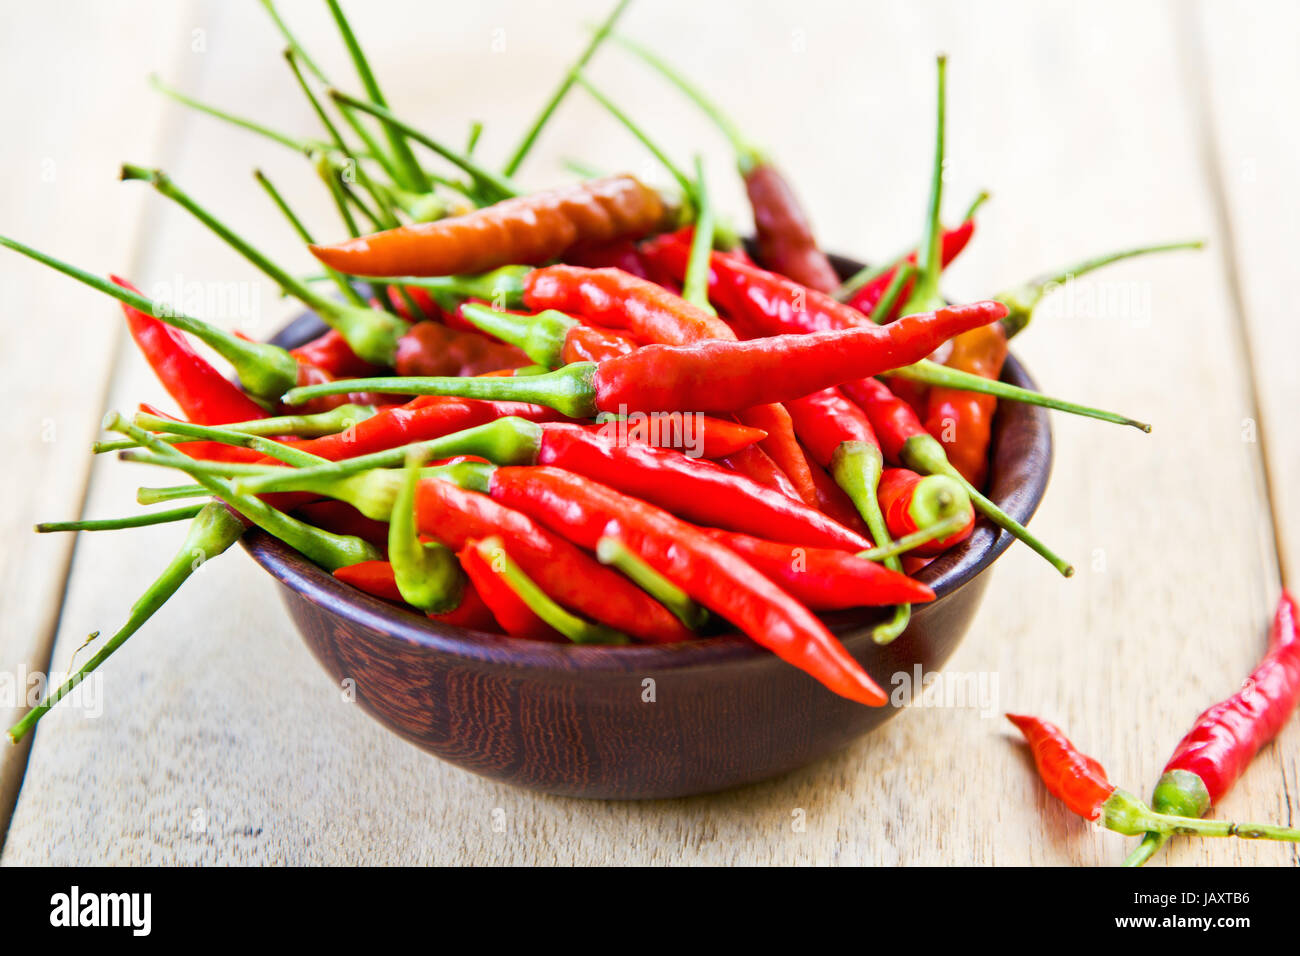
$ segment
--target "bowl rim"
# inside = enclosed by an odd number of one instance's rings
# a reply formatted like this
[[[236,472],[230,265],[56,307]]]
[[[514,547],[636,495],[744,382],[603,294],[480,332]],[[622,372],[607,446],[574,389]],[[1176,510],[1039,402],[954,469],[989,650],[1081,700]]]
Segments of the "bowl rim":
[[[270,575],[301,598],[352,623],[405,644],[439,654],[536,670],[625,672],[734,664],[772,658],[771,653],[740,633],[730,633],[671,644],[641,644],[598,646],[550,643],[473,630],[433,620],[369,595],[339,580],[284,543],[253,526],[240,541],[244,548]],[[1013,536],[980,517],[972,536],[934,559],[915,576],[935,590],[936,600],[918,608],[918,613],[937,604],[988,568],[1013,543]],[[990,470],[990,497],[1019,523],[1028,523],[1043,498],[1051,471],[1052,439],[1049,418],[1042,407],[1014,404],[1011,411],[1033,444],[1043,450],[1039,467],[1029,467],[1010,489],[994,488],[997,476]],[[269,341],[288,348],[303,344],[326,328],[313,313],[305,313],[286,325]],[[860,629],[884,613],[878,608],[866,607],[817,615],[836,634]],[[1008,355],[1001,379],[1024,388],[1037,389],[1031,377],[1014,355]],[[842,256],[830,257],[842,274],[854,273],[861,265]],[[993,454],[996,458],[998,437],[1007,423],[995,422]],[[999,403],[998,417],[1002,418],[1007,403]]]

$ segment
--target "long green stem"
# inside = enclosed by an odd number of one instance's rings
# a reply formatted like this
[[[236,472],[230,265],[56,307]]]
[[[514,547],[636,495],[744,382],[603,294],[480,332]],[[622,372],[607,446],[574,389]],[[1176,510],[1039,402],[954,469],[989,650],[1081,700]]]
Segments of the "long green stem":
[[[917,270],[914,265],[904,262],[895,272],[881,297],[873,307],[869,315],[870,320],[876,324],[884,324],[894,312],[896,306],[906,284],[917,275]]]
[[[379,560],[380,554],[372,545],[355,536],[333,534],[295,519],[253,496],[238,493],[230,483],[205,472],[203,464],[178,452],[117,414],[110,414],[105,421],[106,428],[129,436],[170,462],[174,467],[191,475],[197,482],[268,533],[282,540],[329,571],[366,560]]]
[[[212,502],[202,508],[191,524],[183,545],[160,575],[133,605],[125,625],[99,648],[97,652],[57,689],[47,694],[44,700],[8,730],[9,737],[15,743],[22,739],[50,709],[68,694],[111,655],[157,611],[203,563],[227,550],[243,534],[244,526],[230,510],[218,502]]]
[[[887,548],[893,543],[878,500],[877,491],[884,464],[880,449],[870,443],[859,441],[842,442],[833,455],[829,469],[832,477],[853,503],[866,524],[875,546]],[[873,640],[879,644],[887,644],[893,641],[906,629],[911,614],[909,605],[896,605],[890,619],[877,625],[872,632]],[[902,573],[901,560],[896,556],[887,556],[882,561],[888,569]]]
[[[327,395],[344,394],[358,390],[371,390],[388,394],[435,395],[497,401],[525,401],[543,405],[575,418],[593,418],[598,411],[593,377],[597,363],[578,362],[544,374],[517,377],[391,377],[342,380],[295,388],[283,394],[283,402],[292,405]]]
[[[686,273],[684,277],[682,298],[715,316],[717,312],[710,303],[708,295],[710,266],[714,237],[714,217],[704,173],[702,158],[698,154],[695,159],[697,213]]]
[[[687,627],[697,631],[709,621],[709,612],[629,549],[619,537],[607,534],[597,542],[596,555],[601,563],[613,566],[663,605]]]
[[[1150,832],[1145,834],[1138,845],[1123,862],[1122,866],[1127,868],[1140,867],[1146,863],[1170,838],[1172,834]]]
[[[342,334],[356,354],[374,364],[391,364],[396,354],[397,342],[408,326],[399,318],[380,311],[353,306],[328,299],[276,264],[174,184],[164,171],[123,164],[122,179],[146,181],[163,195],[182,206],[284,290],[314,310],[328,324]],[[296,381],[297,370],[295,361],[294,376]]]
[[[1194,835],[1204,837],[1277,840],[1288,842],[1300,842],[1300,829],[1264,824],[1202,819],[1158,813],[1132,795],[1117,788],[1102,808],[1102,822],[1108,829],[1127,835],[1147,833]]]
[[[928,474],[941,474],[952,478],[964,488],[975,508],[1001,528],[1009,532],[1047,560],[1066,578],[1074,574],[1074,567],[1058,556],[1025,527],[1010,516],[976,489],[949,462],[941,444],[929,434],[918,434],[911,437],[904,443],[900,456],[904,465],[916,471]]]
[[[1111,423],[1133,427],[1147,433],[1152,430],[1149,424],[1119,414],[1074,403],[942,365],[927,359],[912,365],[889,371],[887,375],[924,383],[930,385],[994,395],[999,398],[1047,408]]]
[[[596,51],[607,37],[631,0],[618,0],[617,4],[597,29],[578,58],[566,72],[560,83],[526,132],[503,168],[504,176],[509,177],[514,175],[534,145],[541,131],[554,113]]]
[[[263,437],[292,435],[301,438],[311,438],[338,433],[374,415],[378,410],[372,405],[345,404],[321,413],[309,415],[288,415],[228,424],[220,426],[223,431]],[[116,441],[98,441],[91,447],[95,454],[118,451],[139,447],[135,442],[124,439]],[[182,435],[169,427],[162,430],[151,425],[140,425],[155,431],[158,437],[169,444],[181,444],[195,440],[191,435]],[[173,421],[157,417],[156,421],[170,426]]]
[[[508,554],[500,537],[493,536],[478,541],[474,545],[490,567],[533,613],[571,641],[578,644],[629,644],[627,636],[606,626],[586,621],[573,615],[559,605],[536,584]]]
[[[198,504],[169,510],[152,512],[122,518],[104,519],[88,519],[58,522],[46,522],[35,525],[35,531],[39,533],[117,530],[149,526],[183,520],[197,516],[204,506]]]
[[[151,487],[141,487],[137,489],[136,498],[138,504],[145,505],[151,505],[197,497],[206,497],[209,493],[207,489],[201,485],[192,484],[159,488]]]
[[[864,286],[878,279],[898,266],[906,260],[906,254],[893,259],[885,260],[882,264],[865,266],[846,280],[833,292],[833,296],[837,301],[846,302],[850,299]]]
[[[383,108],[387,104],[368,62],[337,0],[326,0],[364,88],[371,101]],[[403,174],[399,182],[406,187],[421,192],[426,192],[432,187],[409,147],[400,129],[389,123],[384,123],[383,128],[393,156]]]
[[[455,555],[442,544],[421,542],[417,533],[415,503],[417,485],[420,479],[421,455],[408,454],[402,479],[389,518],[388,553],[394,572],[396,585],[404,600],[413,606],[430,613],[443,613],[458,608],[464,592],[464,576]]]
[[[334,481],[371,470],[399,467],[412,454],[424,460],[472,456],[502,465],[534,465],[543,432],[541,426],[525,419],[509,416],[443,436],[337,461],[300,466],[294,469],[269,468],[264,475],[236,481],[236,489],[242,493],[260,494],[288,490],[312,490],[312,486],[305,483]]]
[[[891,544],[862,551],[857,556],[867,560],[882,561],[888,558],[900,556],[933,541],[942,540],[961,530],[967,519],[961,515],[956,515],[894,540]]]
[[[1022,331],[1030,322],[1033,311],[1043,298],[1067,282],[1110,264],[1127,259],[1160,252],[1182,250],[1198,250],[1204,247],[1204,240],[1188,240],[1142,246],[1106,253],[1039,276],[1021,286],[994,297],[1008,306],[1010,313],[1001,320],[1009,339]]]
[[[122,302],[173,327],[193,335],[208,345],[233,366],[243,385],[249,392],[262,398],[275,399],[298,380],[298,364],[287,351],[273,345],[251,342],[204,322],[157,303],[135,292],[50,256],[11,238],[0,236],[0,245],[20,253]]]
[[[314,243],[314,239],[279,191],[261,169],[255,169],[253,175],[294,230],[302,242],[309,245]],[[328,266],[324,266],[326,275],[331,279],[342,294],[357,307],[366,307],[366,302],[353,286],[342,274]]]
[[[298,41],[287,25],[279,15],[272,0],[259,0],[269,15],[288,46],[293,49],[300,60],[317,78],[320,82],[328,85],[329,81],[321,70]]]
[[[742,175],[746,175],[755,167],[765,161],[764,155],[742,133],[732,119],[683,74],[650,49],[620,34],[613,34],[613,40],[643,61],[669,81],[707,116],[723,134],[731,145]]]
[[[570,331],[579,321],[557,310],[547,310],[532,316],[467,303],[460,308],[460,315],[482,331],[502,341],[520,348],[533,362],[551,369],[562,366],[564,348]]]
[[[928,206],[918,255],[919,279],[902,311],[907,314],[939,308],[943,303],[939,288],[939,278],[942,267],[942,230],[940,219],[942,199],[945,147],[946,105],[946,55],[937,57],[937,100],[935,145]]]
[[[522,194],[520,189],[506,178],[494,173],[401,120],[384,107],[363,101],[335,89],[329,89],[328,94],[334,101],[374,116],[394,126],[411,139],[425,146],[462,170],[482,185],[493,191],[498,198],[508,198]]]
[[[292,466],[313,466],[327,460],[297,448],[257,435],[218,426],[209,426],[165,418],[145,413],[138,413],[134,419],[135,426],[151,431],[163,431],[250,449],[264,456],[274,458]],[[228,463],[212,463],[224,466]],[[150,435],[158,441],[162,440]]]
[[[149,78],[150,85],[156,90],[171,99],[198,111],[281,144],[298,152],[304,153],[327,144],[296,138],[250,119],[233,114],[214,106],[201,102],[167,85],[155,74],[151,74]]]
[[[694,182],[644,131],[635,121],[581,75],[578,75],[575,80],[636,138],[652,153],[676,181],[683,194],[692,200],[692,204],[698,209],[698,199]]]

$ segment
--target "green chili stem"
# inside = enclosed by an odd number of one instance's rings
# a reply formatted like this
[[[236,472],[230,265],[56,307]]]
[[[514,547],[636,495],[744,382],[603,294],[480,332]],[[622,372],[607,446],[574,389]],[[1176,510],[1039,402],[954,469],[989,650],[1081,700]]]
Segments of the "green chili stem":
[[[937,59],[937,100],[935,145],[929,198],[923,232],[918,254],[919,278],[903,310],[906,315],[939,307],[943,303],[939,290],[939,276],[942,269],[942,228],[940,222],[945,150],[946,102],[946,56],[940,55]]]
[[[268,177],[259,169],[255,169],[253,175],[279,209],[304,244],[314,244],[313,237]],[[356,306],[366,307],[366,302],[347,279],[340,273],[329,266],[325,266],[326,276],[333,281],[342,294]]]
[[[163,488],[141,487],[137,489],[136,500],[140,505],[152,505],[182,499],[207,496],[210,492],[200,484],[167,487]]]
[[[306,152],[315,146],[327,145],[304,139],[298,139],[252,120],[236,115],[197,100],[167,85],[154,73],[149,76],[149,84],[157,91],[177,102],[218,119],[279,143],[298,152]]]
[[[102,519],[88,519],[58,522],[45,522],[35,525],[35,532],[40,533],[115,530],[134,528],[173,522],[195,517],[205,506],[196,504],[191,506],[130,516],[122,518]]]
[[[605,535],[598,540],[595,554],[600,562],[614,567],[663,605],[687,627],[697,631],[709,621],[709,612],[628,548],[621,539],[613,535]]]
[[[991,194],[986,190],[981,190],[974,199],[963,216],[961,221],[964,223],[973,219],[980,208],[986,202],[991,198]]]
[[[328,85],[329,81],[320,69],[297,40],[286,24],[279,15],[271,0],[259,0],[262,4],[289,47],[293,49],[301,61],[317,78],[321,82]]]
[[[250,521],[291,546],[329,571],[366,560],[379,560],[380,554],[373,546],[355,536],[339,535],[313,527],[274,508],[254,496],[238,493],[230,483],[208,472],[205,465],[178,452],[140,428],[128,422],[119,414],[111,413],[104,422],[107,429],[128,435],[171,463],[173,467],[185,472]]]
[[[474,152],[484,129],[484,124],[478,120],[473,120],[470,125],[469,131],[463,153],[468,158],[472,158]]]
[[[1122,863],[1122,867],[1141,867],[1169,840],[1172,834],[1147,832],[1143,837],[1139,844]]]
[[[527,131],[503,168],[504,175],[509,178],[515,174],[534,145],[541,131],[554,113],[598,48],[609,34],[631,0],[620,0],[596,30],[578,58],[567,71],[560,83]]]
[[[1158,813],[1132,795],[1121,789],[1116,789],[1102,807],[1102,823],[1109,829],[1125,835],[1136,835],[1148,832],[1170,835],[1184,834],[1208,837],[1275,840],[1300,843],[1300,829],[1264,824],[1211,820]]]
[[[837,301],[846,302],[860,289],[898,266],[907,258],[907,253],[893,259],[885,260],[883,264],[865,266],[842,283],[832,294]]]
[[[337,0],[327,0],[328,5],[364,88],[371,101],[382,107],[386,107],[387,103],[367,60]],[[427,193],[430,184],[406,142],[401,130],[389,123],[384,123],[383,128],[393,156],[403,175],[398,181],[408,188]]]
[[[407,455],[405,469],[389,516],[388,553],[398,590],[406,602],[426,612],[444,613],[459,607],[464,591],[464,577],[455,554],[442,544],[421,542],[418,538],[415,507],[416,488],[421,476],[422,457],[416,452]]]
[[[576,644],[628,644],[629,640],[626,635],[606,626],[586,621],[568,612],[547,595],[508,554],[500,537],[494,536],[477,541],[474,546],[491,568],[534,614]]]
[[[729,142],[734,152],[742,176],[748,175],[754,167],[762,164],[766,161],[760,150],[745,137],[731,118],[683,74],[650,49],[618,33],[611,35],[614,41],[639,58],[675,86],[683,95],[697,106],[715,125]]]
[[[276,346],[248,341],[200,320],[172,310],[128,289],[50,256],[11,238],[0,236],[0,244],[83,283],[171,326],[193,335],[212,348],[234,367],[244,387],[253,394],[265,398],[274,398],[297,382],[298,364],[287,351]]]
[[[294,405],[325,395],[344,394],[358,390],[372,390],[391,394],[436,395],[496,401],[520,401],[541,404],[574,418],[590,418],[596,416],[595,390],[592,380],[597,363],[578,362],[544,374],[520,377],[392,377],[341,380],[291,389],[282,396],[285,404]]]
[[[198,459],[189,459],[191,463],[186,467],[188,472],[195,475],[207,475],[225,478],[246,475],[260,475],[264,466],[242,462],[221,462]],[[175,459],[170,456],[164,456],[152,453],[141,448],[120,452],[119,461],[166,467],[174,467]],[[159,439],[159,444],[170,447]]]
[[[237,432],[254,436],[292,436],[309,438],[338,433],[374,415],[377,411],[376,406],[348,404],[318,414],[281,416],[219,426],[225,432]],[[162,426],[175,423],[172,419],[156,418],[157,425],[140,425],[154,432],[159,439],[169,444],[180,444],[195,441],[192,435],[178,433],[170,427],[162,431]],[[140,447],[129,439],[115,441],[97,441],[91,448],[97,454]],[[226,440],[224,444],[234,444],[234,441]]]
[[[293,469],[268,468],[264,475],[236,481],[236,489],[242,493],[263,494],[271,491],[298,490],[307,482],[336,480],[366,471],[401,466],[409,455],[418,455],[422,460],[441,459],[470,454],[501,465],[534,465],[543,432],[541,425],[521,418],[508,416],[484,424],[446,435],[343,460],[300,466]]]
[[[873,308],[869,316],[870,320],[876,324],[884,324],[893,313],[896,304],[907,282],[917,275],[917,270],[914,265],[905,262],[898,267],[881,297]]]
[[[1151,432],[1151,425],[1119,414],[1058,399],[1033,391],[959,370],[926,359],[914,364],[890,371],[886,374],[930,385],[994,395],[999,398],[1047,408],[1111,423],[1133,427],[1147,433]]]
[[[549,369],[559,368],[563,363],[563,352],[569,331],[578,324],[577,320],[557,310],[546,310],[534,316],[524,316],[467,302],[460,310],[461,316],[487,334],[521,349],[530,360]]]
[[[949,462],[941,444],[929,434],[919,434],[911,437],[904,443],[901,453],[902,463],[913,470],[929,474],[942,474],[954,479],[965,489],[974,507],[1001,528],[1009,532],[1047,560],[1066,578],[1074,574],[1074,567],[1058,556],[1026,528],[1010,516],[971,485]]]
[[[690,199],[698,212],[699,200],[694,183],[642,129],[621,109],[579,74],[575,80],[656,157],[676,181],[683,194]]]
[[[484,274],[428,277],[413,276],[383,277],[355,276],[369,282],[379,277],[398,286],[411,286],[426,289],[435,295],[478,299],[492,303],[492,307],[500,309],[524,307],[523,294],[524,280],[532,267],[516,265],[508,265]]]
[[[843,443],[834,451],[829,470],[836,483],[846,493],[865,522],[875,546],[887,548],[893,544],[884,515],[880,509],[877,492],[884,464],[880,448],[866,442],[852,441]],[[910,619],[910,605],[896,605],[890,619],[873,627],[872,638],[878,644],[888,644],[898,637],[905,629]],[[888,556],[882,560],[887,568],[902,573],[902,567],[898,556]]]
[[[895,540],[888,546],[877,547],[859,552],[857,556],[866,560],[881,561],[887,558],[900,556],[932,541],[941,540],[961,530],[967,519],[961,515],[955,515],[929,526],[916,531]]]
[[[481,184],[490,187],[501,199],[520,195],[520,189],[508,179],[492,172],[399,119],[386,108],[360,100],[336,89],[329,89],[328,94],[335,102],[348,105],[359,111],[367,113],[393,125],[408,137],[425,146],[465,172]]]
[[[165,418],[139,412],[134,418],[134,423],[137,427],[153,431],[165,431],[234,446],[252,449],[262,455],[273,458],[294,466],[306,466],[315,465],[327,460],[297,448],[257,435],[218,426],[207,426]],[[227,474],[254,473],[243,470],[243,463],[211,463],[224,467],[228,466],[237,469]],[[256,464],[247,468],[258,468]]]
[[[375,364],[391,364],[396,353],[397,341],[406,330],[406,323],[394,316],[371,309],[347,305],[326,298],[277,265],[176,186],[164,172],[131,165],[122,165],[122,179],[147,181],[163,195],[179,204],[207,226],[252,264],[289,293],[314,310],[328,324],[340,332],[359,356]],[[295,361],[294,376],[296,382],[297,370]]]
[[[1030,322],[1033,311],[1041,300],[1064,283],[1110,264],[1127,259],[1167,251],[1203,249],[1204,240],[1189,240],[1142,246],[1111,252],[1083,260],[1065,268],[1036,277],[1023,285],[1000,295],[995,298],[1008,306],[1009,314],[1001,320],[1008,338],[1018,335]]]
[[[713,315],[717,314],[708,299],[710,265],[714,235],[714,216],[709,196],[701,156],[695,156],[697,212],[687,269],[684,278],[682,298]]]
[[[133,605],[125,625],[116,633],[74,674],[7,731],[14,743],[22,739],[50,709],[69,693],[112,654],[156,612],[205,561],[224,552],[242,535],[244,528],[239,519],[220,503],[214,501],[203,507],[191,524],[182,547],[155,581]]]

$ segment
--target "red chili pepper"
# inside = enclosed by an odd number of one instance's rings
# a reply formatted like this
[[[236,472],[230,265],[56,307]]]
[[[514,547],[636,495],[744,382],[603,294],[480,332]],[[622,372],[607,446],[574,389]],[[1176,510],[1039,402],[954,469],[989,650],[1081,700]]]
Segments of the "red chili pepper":
[[[866,284],[853,295],[848,304],[863,315],[869,315],[887,290],[897,271],[897,264]],[[975,227],[975,220],[969,217],[957,227],[943,231],[941,241],[941,260],[943,268],[951,263],[964,249],[972,237]],[[906,302],[913,290],[915,277],[906,282],[898,298],[899,303]],[[917,261],[917,253],[914,249],[903,261],[915,265]],[[891,315],[886,318],[891,321],[895,316]]]
[[[670,510],[686,520],[794,543],[852,550],[867,548],[871,544],[813,509],[709,461],[690,458],[675,451],[634,444],[619,444],[575,426],[557,424],[545,426],[535,459],[538,464],[556,466]]]
[[[680,451],[695,457],[717,460],[733,454],[760,441],[767,434],[759,429],[709,416],[684,414],[632,420],[624,419],[610,419],[604,423],[582,426],[606,439],[622,444],[631,442]]]
[[[565,643],[565,638],[533,612],[491,566],[491,558],[480,550],[480,539],[470,539],[457,554],[462,567],[474,588],[506,634],[515,637],[557,643]]]
[[[318,337],[300,347],[291,350],[291,355],[302,364],[313,366],[322,370],[334,378],[370,376],[376,374],[381,367],[368,363],[356,356],[343,336],[335,329],[328,329]]]
[[[928,391],[926,429],[944,445],[948,460],[975,488],[983,487],[987,474],[993,420],[997,407],[997,397],[987,394],[935,386]],[[1001,322],[966,332],[953,339],[951,352],[944,365],[996,381],[1000,376],[1008,353],[1007,338]]]
[[[758,444],[762,451],[766,453],[792,484],[800,500],[814,508],[818,506],[818,496],[809,465],[795,432],[794,422],[788,409],[780,404],[765,404],[740,411],[737,416],[742,423],[765,431],[768,435]]]
[[[765,161],[753,165],[744,176],[746,189],[754,215],[760,259],[768,266],[807,287],[826,293],[832,292],[839,284],[840,279],[826,256],[818,247],[806,215],[789,184],[774,166]]]
[[[880,506],[885,518],[891,538],[898,539],[933,526],[955,514],[955,509],[963,507],[969,518],[962,528],[946,537],[919,545],[911,553],[921,556],[937,555],[970,536],[975,526],[975,511],[964,491],[943,475],[923,476],[905,468],[884,468],[877,491]]]
[[[477,331],[458,331],[433,321],[416,322],[399,341],[394,368],[398,375],[432,376],[436,375],[473,376],[531,364],[529,358],[514,346],[495,341]]]
[[[193,349],[181,332],[165,324],[158,319],[123,303],[122,308],[131,334],[163,386],[178,404],[186,418],[200,424],[221,424],[251,420],[266,417],[266,411],[248,397]],[[109,276],[115,284],[138,294],[139,290],[119,276]]]
[[[1062,801],[1071,811],[1089,821],[1099,821],[1107,828],[1122,834],[1133,835],[1147,831],[1167,837],[1176,833],[1215,837],[1238,837],[1244,839],[1266,839],[1300,842],[1300,830],[1263,824],[1245,824],[1226,821],[1211,821],[1154,811],[1130,794],[1109,782],[1104,770],[1096,760],[1080,752],[1055,725],[1033,717],[1008,714],[1008,718],[1021,730],[1030,745],[1039,774],[1050,793]]]
[[[708,297],[737,322],[762,335],[778,335],[852,328],[870,324],[866,316],[825,294],[786,277],[714,251],[710,257]],[[642,256],[655,277],[683,281],[689,261],[691,231],[681,230],[675,233],[658,236],[641,245]]]
[[[574,324],[566,336],[561,354],[561,364],[586,361],[598,362],[634,351],[637,346],[635,342],[611,330],[579,324]]]
[[[388,524],[363,515],[346,502],[332,500],[322,500],[299,505],[295,510],[298,515],[310,524],[333,533],[356,536],[382,549],[387,548],[388,534]]]
[[[460,552],[470,539],[501,536],[512,557],[536,583],[562,605],[648,642],[667,642],[684,640],[694,636],[675,617],[623,576],[603,566],[558,535],[542,527],[523,514],[480,493],[467,491],[440,479],[423,479],[417,487],[416,510],[419,531]]]
[[[579,320],[553,308],[534,315],[486,307],[480,304],[466,303],[457,311],[472,327],[520,350],[536,364],[553,369],[578,361],[600,361],[635,351],[640,344],[621,333],[584,324]]]
[[[394,571],[390,562],[377,560],[363,562],[335,569],[333,576],[375,597],[399,603],[405,603],[397,586]],[[428,617],[451,625],[477,630],[492,632],[498,630],[497,621],[470,580],[464,584],[460,605],[453,611],[438,614],[430,613]]]
[[[614,534],[630,550],[692,598],[727,619],[756,642],[804,670],[841,696],[872,706],[885,705],[887,697],[840,644],[810,612],[730,550],[702,532],[658,508],[562,470],[548,467],[505,467],[492,472],[489,492],[498,501],[526,512],[584,547],[594,549],[602,537]]]
[[[1097,820],[1101,815],[1103,806],[1115,791],[1115,786],[1108,781],[1106,774],[1099,762],[1079,751],[1054,724],[1029,716],[1007,714],[1008,719],[1020,729],[1029,743],[1038,772],[1050,794],[1062,801],[1071,811],[1089,821]]]
[[[641,260],[636,242],[630,239],[620,239],[614,241],[594,243],[579,243],[565,252],[564,259],[569,264],[589,268],[616,268],[634,276],[646,278],[647,274],[644,265]]]
[[[720,463],[730,470],[753,481],[758,485],[777,492],[782,496],[793,502],[804,503],[804,499],[789,477],[771,457],[761,447],[751,446],[723,458]]]
[[[628,175],[579,183],[505,200],[458,217],[412,224],[327,246],[310,245],[311,252],[324,264],[347,274],[374,276],[433,276],[483,272],[510,263],[541,263],[558,256],[578,242],[634,238],[668,227],[674,214],[656,192]]]
[[[1161,813],[1200,817],[1221,800],[1263,746],[1276,737],[1300,701],[1300,633],[1297,622],[1300,612],[1293,597],[1283,590],[1270,630],[1267,653],[1235,694],[1205,710],[1175,748],[1154,791],[1151,807]],[[1149,834],[1125,865],[1141,865],[1166,841],[1167,835]]]
[[[624,330],[643,342],[671,345],[688,345],[710,339],[731,339],[735,336],[723,321],[651,281],[628,274],[618,269],[588,269],[564,264],[532,270],[524,280],[524,301],[528,308],[538,311],[552,309],[579,316],[593,324]]]
[[[709,529],[709,534],[735,552],[797,600],[812,610],[825,611],[872,605],[920,603],[934,600],[933,591],[927,586],[883,565],[841,550],[819,548],[775,542],[733,532]]]

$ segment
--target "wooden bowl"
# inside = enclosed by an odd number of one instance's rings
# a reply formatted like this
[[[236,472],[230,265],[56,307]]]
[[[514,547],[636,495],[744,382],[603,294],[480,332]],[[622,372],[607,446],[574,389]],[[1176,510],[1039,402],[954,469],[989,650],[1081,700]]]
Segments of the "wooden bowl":
[[[478,774],[545,792],[593,798],[668,798],[722,790],[786,773],[834,752],[893,717],[901,707],[870,708],[847,701],[740,635],[722,635],[674,645],[611,647],[573,646],[523,640],[447,626],[378,600],[338,581],[279,540],[255,530],[243,539],[249,554],[283,585],[282,596],[305,642],[335,682],[352,681],[358,703],[385,726],[439,757]],[[936,601],[915,607],[909,628],[888,647],[874,644],[868,633],[885,612],[866,608],[826,615],[824,621],[886,692],[892,692],[894,674],[938,670],[947,660],[968,628],[988,583],[987,569],[1014,539],[981,518],[971,538],[937,558],[917,575],[936,591]],[[1004,401],[995,420],[988,496],[1024,524],[1042,499],[1050,471],[1052,447],[1046,412],[1040,408]],[[273,340],[289,348],[308,340],[323,329],[314,316],[303,316]],[[1006,364],[1003,380],[1028,389],[1035,385],[1013,356]],[[846,276],[858,266],[841,259]]]

